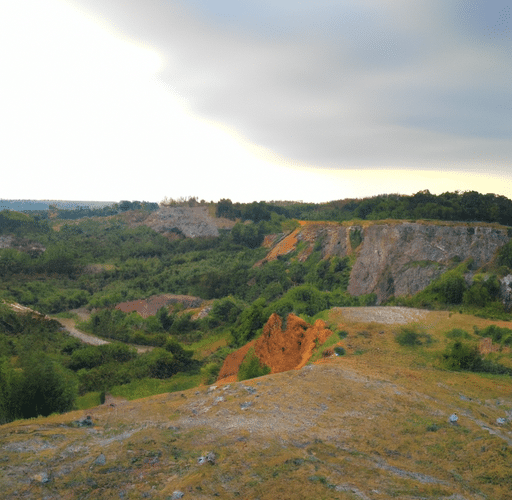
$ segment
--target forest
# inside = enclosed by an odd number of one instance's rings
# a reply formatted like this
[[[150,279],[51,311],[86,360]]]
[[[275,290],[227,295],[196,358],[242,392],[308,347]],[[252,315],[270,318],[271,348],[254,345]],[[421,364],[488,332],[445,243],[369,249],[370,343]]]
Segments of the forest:
[[[221,230],[218,238],[168,238],[143,225],[134,228],[121,215],[129,211],[151,211],[159,207],[155,204],[125,201],[98,211],[49,209],[50,214],[0,211],[0,238],[15,238],[16,245],[0,249],[0,300],[5,303],[0,305],[0,423],[100,404],[107,393],[136,397],[214,382],[226,355],[259,335],[269,316],[275,312],[284,318],[291,311],[309,321],[335,306],[362,306],[375,304],[375,295],[352,297],[347,290],[353,257],[323,259],[318,244],[305,262],[297,259],[298,250],[260,266],[255,266],[268,252],[261,244],[266,235],[292,231],[298,220],[327,220],[340,222],[348,220],[416,219],[495,222],[512,226],[512,202],[505,197],[471,192],[434,195],[424,191],[411,196],[384,195],[362,200],[344,200],[323,204],[272,202],[234,203],[225,199],[214,204],[188,199],[186,205],[206,204],[216,216],[237,221],[231,230]],[[511,319],[499,299],[499,278],[512,272],[512,241],[503,246],[492,265],[470,285],[463,279],[471,262],[458,262],[421,292],[412,297],[393,297],[388,304],[438,309],[453,309],[493,318]],[[156,315],[145,318],[134,312],[127,314],[115,308],[118,303],[162,294],[191,295],[212,303],[207,317],[196,318],[178,305],[160,309]],[[93,347],[68,336],[57,320],[72,317],[81,330],[107,339],[112,343]],[[35,314],[16,314],[5,304],[15,302],[55,318],[49,321]],[[493,332],[504,344],[511,343],[509,332]],[[88,320],[80,320],[74,311],[81,308],[89,312]],[[27,249],[33,241],[44,248]],[[134,346],[149,346],[145,352],[139,352]]]

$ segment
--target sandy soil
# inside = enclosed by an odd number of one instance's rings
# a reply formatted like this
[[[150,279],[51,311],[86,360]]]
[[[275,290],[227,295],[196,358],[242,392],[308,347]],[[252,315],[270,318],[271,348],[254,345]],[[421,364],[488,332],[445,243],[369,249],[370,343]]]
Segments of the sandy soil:
[[[384,324],[404,324],[426,320],[428,311],[418,309],[402,307],[390,307],[374,306],[372,307],[336,307],[332,310],[341,312],[343,319],[349,322],[371,323],[372,322]]]

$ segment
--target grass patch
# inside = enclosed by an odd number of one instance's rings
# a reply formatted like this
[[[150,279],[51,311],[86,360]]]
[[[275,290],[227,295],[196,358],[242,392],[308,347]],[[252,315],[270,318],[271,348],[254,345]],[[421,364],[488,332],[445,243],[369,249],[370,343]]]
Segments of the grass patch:
[[[308,364],[313,363],[319,360],[322,356],[323,351],[335,345],[339,342],[339,337],[335,334],[331,334],[328,338],[323,344],[319,345],[315,348],[311,357]]]
[[[81,396],[77,397],[75,404],[77,410],[83,410],[95,407],[101,405],[101,392],[97,391],[98,392],[89,392]]]
[[[198,386],[201,382],[202,374],[192,375],[179,373],[168,379],[163,380],[151,378],[146,378],[134,381],[127,384],[112,387],[109,392],[115,397],[121,397],[130,400],[142,398],[162,393],[182,391]]]

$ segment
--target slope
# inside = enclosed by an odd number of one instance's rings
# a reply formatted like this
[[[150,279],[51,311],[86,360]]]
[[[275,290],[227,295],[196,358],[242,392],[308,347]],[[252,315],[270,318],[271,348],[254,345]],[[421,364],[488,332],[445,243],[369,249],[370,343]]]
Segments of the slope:
[[[353,321],[344,309],[334,309],[328,314],[327,323],[347,329],[347,356],[324,359],[320,363],[247,381],[200,388],[133,401],[121,401],[87,410],[8,424],[0,427],[0,485],[7,498],[153,498],[157,499],[186,498],[306,499],[310,498],[363,499],[510,499],[512,482],[509,464],[512,457],[512,381],[508,376],[443,371],[437,367],[436,354],[450,342],[445,333],[454,328],[485,327],[489,320],[444,312],[426,312],[421,326],[433,342],[417,347],[401,347],[395,340],[399,327],[386,323]],[[459,415],[459,425],[451,425],[447,419],[455,410]]]

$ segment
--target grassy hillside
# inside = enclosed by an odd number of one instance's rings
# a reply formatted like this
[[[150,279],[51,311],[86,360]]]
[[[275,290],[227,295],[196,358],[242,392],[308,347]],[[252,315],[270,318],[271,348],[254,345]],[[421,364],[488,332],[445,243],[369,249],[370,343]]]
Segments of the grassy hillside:
[[[301,369],[215,387],[203,386],[139,400],[109,399],[105,404],[88,410],[11,423],[0,427],[2,491],[9,498],[132,498],[182,498],[310,499],[404,498],[511,499],[512,479],[510,464],[512,457],[512,384],[510,376],[444,370],[441,354],[461,338],[470,345],[479,345],[481,338],[477,333],[492,324],[503,327],[508,324],[449,312],[422,312],[418,323],[388,324],[412,313],[390,315],[389,310],[380,308],[360,309],[358,318],[349,307],[323,313],[332,328],[346,331],[344,356],[324,358]],[[496,362],[512,367],[509,349],[503,348],[491,356]],[[417,331],[421,343],[403,343],[403,331]],[[457,426],[447,422],[450,415],[456,411],[460,417]],[[89,414],[94,426],[80,426]]]

